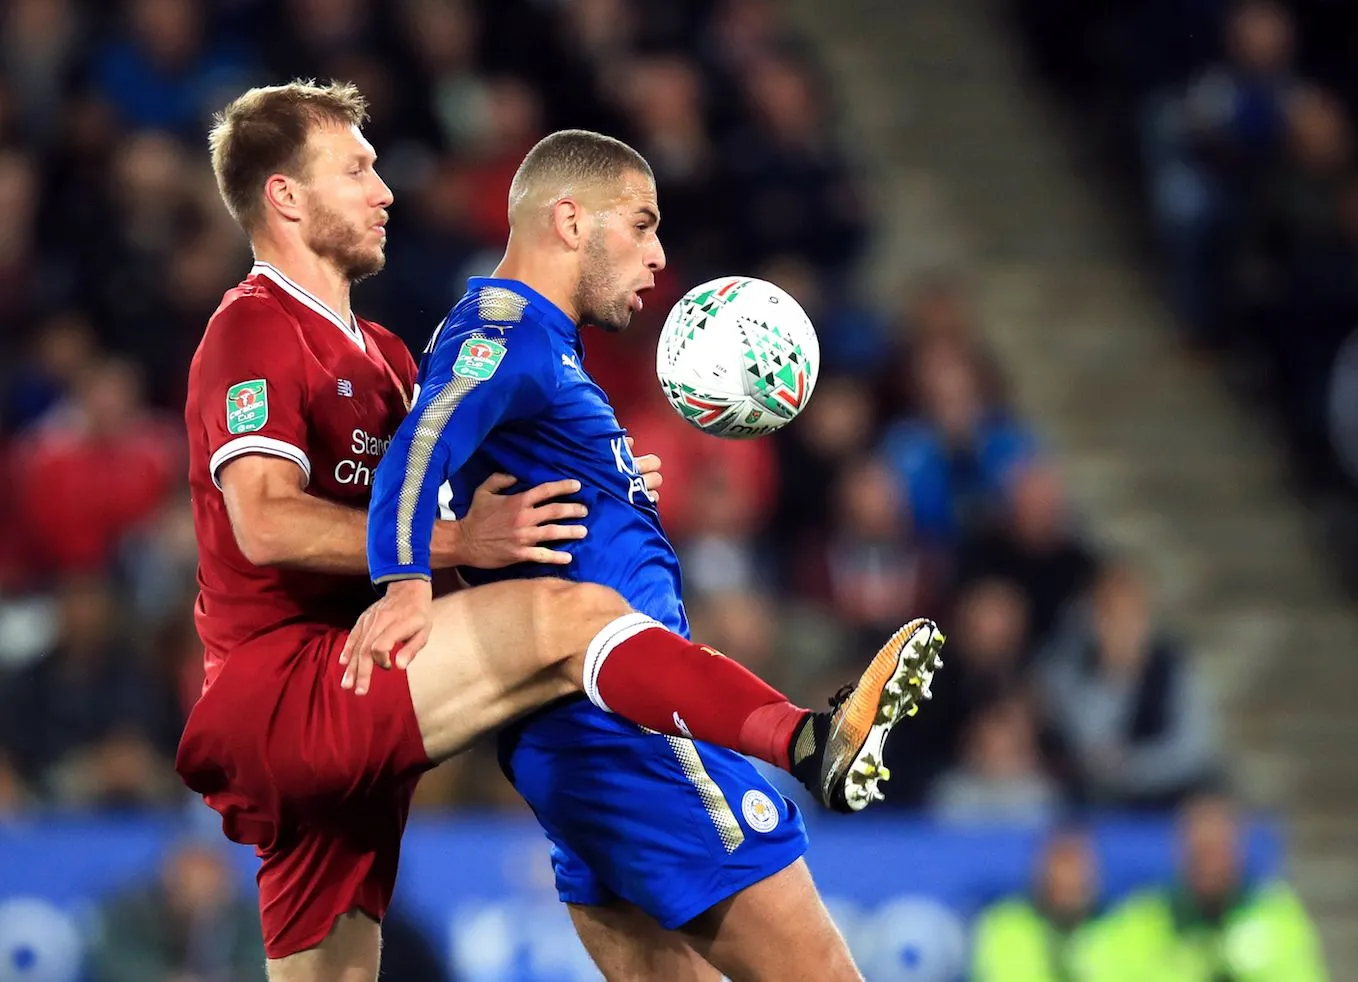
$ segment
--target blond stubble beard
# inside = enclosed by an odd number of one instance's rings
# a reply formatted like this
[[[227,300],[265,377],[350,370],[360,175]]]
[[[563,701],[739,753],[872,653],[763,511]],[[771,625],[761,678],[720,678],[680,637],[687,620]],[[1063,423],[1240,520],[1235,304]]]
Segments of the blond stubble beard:
[[[385,266],[385,255],[383,247],[364,251],[362,244],[368,229],[356,229],[333,210],[318,202],[313,202],[311,230],[306,243],[318,256],[333,263],[350,282],[356,283],[379,272]]]

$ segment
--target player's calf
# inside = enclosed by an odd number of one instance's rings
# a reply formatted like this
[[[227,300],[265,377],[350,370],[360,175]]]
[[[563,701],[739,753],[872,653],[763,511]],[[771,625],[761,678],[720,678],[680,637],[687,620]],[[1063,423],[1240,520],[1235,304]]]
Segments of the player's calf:
[[[877,654],[856,685],[845,690],[833,701],[832,712],[815,713],[797,706],[745,668],[712,649],[673,634],[651,619],[634,612],[609,623],[591,640],[584,656],[583,689],[594,704],[663,734],[707,741],[767,761],[798,776],[824,806],[840,811],[857,811],[881,797],[878,784],[889,777],[882,763],[883,744],[894,725],[930,697],[929,685],[941,662],[939,651],[945,639],[934,623],[922,618],[902,627]]]
[[[358,911],[352,911],[337,918],[331,931],[318,946],[281,958],[269,959],[265,965],[269,982],[375,982],[378,976],[380,959],[380,928],[377,922]]]
[[[728,898],[679,929],[695,951],[733,982],[864,982],[845,941],[831,919],[813,883],[804,859],[798,861]]]

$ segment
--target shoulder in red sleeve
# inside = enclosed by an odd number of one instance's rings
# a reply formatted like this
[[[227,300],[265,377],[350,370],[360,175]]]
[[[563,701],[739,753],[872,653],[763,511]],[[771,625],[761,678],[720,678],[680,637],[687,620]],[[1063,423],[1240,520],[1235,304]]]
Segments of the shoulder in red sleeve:
[[[276,300],[248,285],[230,293],[209,323],[190,370],[189,398],[186,415],[191,440],[201,434],[213,483],[223,465],[239,456],[252,453],[270,454],[294,461],[310,481],[311,465],[307,447],[306,407],[308,382],[298,324]]]

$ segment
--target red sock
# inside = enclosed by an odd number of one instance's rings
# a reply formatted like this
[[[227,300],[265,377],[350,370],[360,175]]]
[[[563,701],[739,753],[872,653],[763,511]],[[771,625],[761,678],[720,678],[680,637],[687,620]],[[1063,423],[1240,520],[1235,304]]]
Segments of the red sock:
[[[585,657],[585,692],[597,706],[657,732],[710,742],[766,761],[787,770],[789,742],[807,711],[792,705],[787,698],[736,662],[704,646],[689,641],[669,631],[644,614],[629,614],[608,624],[590,644]]]

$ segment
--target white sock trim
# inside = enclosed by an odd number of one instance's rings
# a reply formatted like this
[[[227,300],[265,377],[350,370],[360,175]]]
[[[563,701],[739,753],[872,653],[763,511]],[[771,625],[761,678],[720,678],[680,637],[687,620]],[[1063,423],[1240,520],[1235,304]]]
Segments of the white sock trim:
[[[664,629],[662,624],[647,615],[633,612],[615,619],[603,627],[588,644],[584,657],[583,684],[584,693],[594,705],[606,712],[613,712],[598,693],[598,678],[605,659],[615,647],[643,631],[655,628]]]

